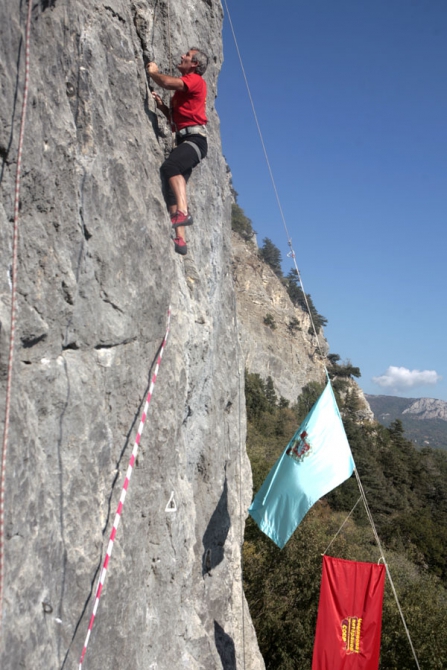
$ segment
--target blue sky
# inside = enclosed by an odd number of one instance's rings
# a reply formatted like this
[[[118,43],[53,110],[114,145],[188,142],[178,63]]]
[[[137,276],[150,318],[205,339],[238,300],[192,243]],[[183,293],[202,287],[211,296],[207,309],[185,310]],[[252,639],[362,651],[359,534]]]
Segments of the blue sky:
[[[351,360],[363,372],[359,382],[366,393],[447,399],[447,309],[447,0],[286,0],[246,2],[227,0],[255,107],[305,289],[328,322],[325,332],[331,351]],[[217,107],[221,121],[223,150],[231,169],[238,200],[258,234],[258,242],[269,236],[282,252],[284,272],[292,268],[285,233],[266,164],[227,17],[224,26],[224,65],[219,80]]]

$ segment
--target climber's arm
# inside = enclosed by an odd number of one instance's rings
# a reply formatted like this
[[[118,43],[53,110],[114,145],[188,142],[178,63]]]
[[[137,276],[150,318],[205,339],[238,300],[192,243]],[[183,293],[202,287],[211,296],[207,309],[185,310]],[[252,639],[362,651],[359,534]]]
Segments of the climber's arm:
[[[158,70],[158,66],[153,62],[149,62],[146,67],[147,73],[153,80],[156,84],[165,89],[170,90],[186,90],[186,86],[181,78],[162,74]]]
[[[152,91],[152,95],[156,103],[158,109],[165,115],[168,120],[170,120],[170,110],[168,106],[166,105],[158,94]]]

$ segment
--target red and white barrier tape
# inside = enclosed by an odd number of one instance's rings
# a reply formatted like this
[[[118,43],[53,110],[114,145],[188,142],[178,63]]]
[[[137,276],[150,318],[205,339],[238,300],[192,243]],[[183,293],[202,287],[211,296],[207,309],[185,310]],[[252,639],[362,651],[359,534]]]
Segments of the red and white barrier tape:
[[[120,521],[123,507],[129,484],[133,469],[136,459],[141,438],[158,373],[164,351],[170,330],[171,307],[169,306],[167,327],[165,335],[156,364],[155,370],[152,377],[145,405],[134,444],[116,513],[109,541],[105,558],[97,587],[94,605],[88,628],[87,634],[81,656],[79,662],[79,670],[81,670],[84,660],[99,603],[106,576],[109,563],[117,531]]]
[[[13,237],[13,250],[11,288],[11,315],[10,336],[5,409],[5,418],[3,434],[0,482],[0,633],[2,625],[2,620],[4,581],[4,510],[7,452],[10,412],[13,364],[15,335],[17,271],[18,261],[18,231],[21,173],[22,156],[29,85],[30,55],[30,35],[32,0],[28,0],[28,8],[25,32],[25,75],[17,159],[17,166],[15,183]]]

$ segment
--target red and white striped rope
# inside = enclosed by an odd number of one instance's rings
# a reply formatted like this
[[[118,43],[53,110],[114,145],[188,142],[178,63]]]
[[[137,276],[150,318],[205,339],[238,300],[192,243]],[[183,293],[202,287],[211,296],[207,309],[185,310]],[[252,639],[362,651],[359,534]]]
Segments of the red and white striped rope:
[[[88,630],[81,656],[79,662],[79,670],[81,670],[89,641],[106,576],[109,563],[112,553],[113,547],[123,508],[124,503],[133,469],[136,459],[141,438],[158,373],[170,329],[171,308],[169,306],[167,327],[165,335],[152,377],[146,401],[133,448],[121,493],[103,565],[98,584],[92,614],[89,623]]]
[[[17,165],[15,185],[13,231],[13,244],[11,290],[11,317],[7,382],[5,406],[5,414],[2,447],[0,486],[0,635],[2,627],[2,623],[4,580],[4,508],[7,453],[11,400],[12,377],[15,336],[18,251],[18,229],[21,175],[22,153],[25,129],[26,113],[29,85],[30,55],[30,35],[32,0],[28,0],[28,8],[25,32],[25,75],[20,128],[17,158]]]

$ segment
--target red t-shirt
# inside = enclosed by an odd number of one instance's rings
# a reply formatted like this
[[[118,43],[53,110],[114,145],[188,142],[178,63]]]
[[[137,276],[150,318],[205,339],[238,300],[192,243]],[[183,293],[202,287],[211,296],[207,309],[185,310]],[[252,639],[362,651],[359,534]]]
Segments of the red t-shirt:
[[[193,125],[204,125],[207,123],[206,110],[205,111],[206,103],[207,87],[203,77],[193,72],[181,77],[186,87],[185,91],[176,91],[171,101],[172,118],[177,130]]]

